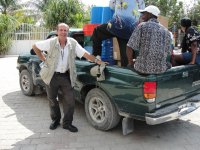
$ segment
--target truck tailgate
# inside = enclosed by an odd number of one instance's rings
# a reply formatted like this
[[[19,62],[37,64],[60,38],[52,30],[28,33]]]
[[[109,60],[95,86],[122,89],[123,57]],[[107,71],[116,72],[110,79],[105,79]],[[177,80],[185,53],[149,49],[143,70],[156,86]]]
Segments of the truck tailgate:
[[[163,107],[161,106],[169,105],[193,96],[198,94],[199,93],[200,85],[200,69],[198,65],[183,65],[181,66],[173,67],[163,74],[159,75],[157,75],[157,92],[156,103],[158,107]]]

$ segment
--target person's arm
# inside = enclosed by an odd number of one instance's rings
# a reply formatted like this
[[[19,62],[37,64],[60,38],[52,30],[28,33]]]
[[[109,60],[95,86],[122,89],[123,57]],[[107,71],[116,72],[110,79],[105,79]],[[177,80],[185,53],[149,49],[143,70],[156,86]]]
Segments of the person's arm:
[[[197,41],[193,41],[195,42],[192,42],[191,46],[192,58],[190,63],[188,64],[195,64],[196,57],[198,46],[198,45]]]
[[[135,65],[134,64],[133,60],[133,56],[134,52],[133,54],[133,49],[128,46],[126,48],[126,53],[128,61],[128,65],[131,66]]]
[[[134,30],[130,38],[129,39],[128,44],[127,42],[126,53],[128,61],[128,66],[134,67],[133,66],[135,62],[133,60],[135,56],[133,55],[135,55],[134,50],[138,50],[140,49],[141,33],[142,28],[141,30],[141,28],[143,23],[142,23],[138,25]]]
[[[32,47],[34,51],[39,58],[40,60],[45,61],[46,58],[45,57],[41,50],[37,48],[35,44],[32,46]]]
[[[89,60],[95,63],[100,65],[100,64],[104,62],[102,61],[99,59],[98,59],[93,55],[91,55],[85,52],[83,56],[85,58],[88,60]]]

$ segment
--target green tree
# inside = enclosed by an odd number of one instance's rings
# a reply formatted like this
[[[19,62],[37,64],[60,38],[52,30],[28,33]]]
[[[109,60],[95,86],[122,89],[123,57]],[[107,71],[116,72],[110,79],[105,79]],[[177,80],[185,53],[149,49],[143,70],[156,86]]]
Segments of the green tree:
[[[15,28],[17,26],[18,22],[14,16],[15,12],[21,8],[20,4],[19,6],[18,4],[18,0],[0,0],[0,54],[5,54],[8,50],[11,45],[11,33]]]
[[[0,0],[0,12],[3,14],[9,14],[16,10],[20,8],[20,4],[19,6],[17,2],[19,1],[15,0]]]
[[[199,25],[200,23],[200,1],[197,2],[197,3],[193,5],[194,6],[190,8],[187,13],[188,16],[193,22],[196,21],[196,24],[194,25]]]
[[[17,21],[15,20],[16,19],[8,15],[2,14],[0,14],[0,54],[5,54],[9,48],[11,44],[11,36],[10,34],[14,29],[17,23]]]
[[[33,6],[37,8],[39,11],[44,12],[46,7],[52,0],[32,0],[26,3],[31,7]]]
[[[33,15],[34,13],[31,12],[33,11],[28,10],[28,12],[24,9],[18,9],[20,10],[16,10],[12,15],[12,17],[13,17],[20,23],[25,23],[34,24],[35,23],[35,19]]]
[[[183,2],[177,2],[177,0],[145,0],[145,2],[146,6],[150,5],[154,5],[158,7],[159,7],[162,16],[165,16],[169,18],[169,27],[173,27],[172,26],[175,21],[179,26],[180,19],[184,16],[184,13]]]
[[[61,22],[67,23],[69,26],[78,27],[82,27],[83,21],[84,23],[83,16],[84,12],[83,8],[83,4],[78,1],[80,0],[52,0],[47,6],[44,13],[44,20],[46,24],[47,28],[52,29],[50,30],[55,30],[56,25]]]

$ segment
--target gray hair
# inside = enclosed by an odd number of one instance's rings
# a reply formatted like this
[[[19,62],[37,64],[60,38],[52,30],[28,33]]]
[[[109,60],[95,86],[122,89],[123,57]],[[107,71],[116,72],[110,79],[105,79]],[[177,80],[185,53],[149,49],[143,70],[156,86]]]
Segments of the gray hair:
[[[69,28],[69,26],[65,23],[59,23],[56,28],[57,31],[60,26],[65,26],[68,30]]]

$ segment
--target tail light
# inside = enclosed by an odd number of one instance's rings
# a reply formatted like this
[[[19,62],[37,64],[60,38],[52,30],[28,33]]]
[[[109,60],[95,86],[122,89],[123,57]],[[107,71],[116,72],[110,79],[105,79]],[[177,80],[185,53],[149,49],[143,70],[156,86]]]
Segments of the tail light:
[[[148,102],[150,103],[155,102],[156,94],[156,90],[157,86],[156,82],[144,82],[143,87],[143,93],[144,97],[147,101]]]

